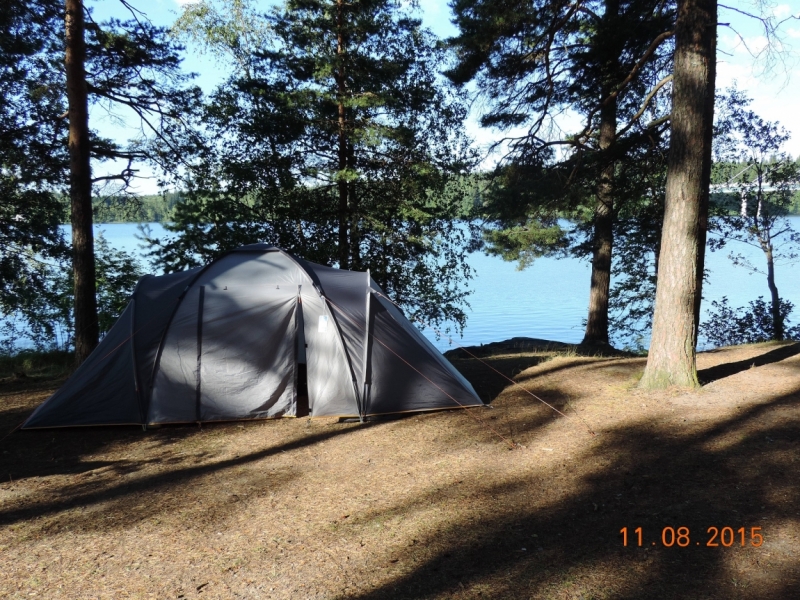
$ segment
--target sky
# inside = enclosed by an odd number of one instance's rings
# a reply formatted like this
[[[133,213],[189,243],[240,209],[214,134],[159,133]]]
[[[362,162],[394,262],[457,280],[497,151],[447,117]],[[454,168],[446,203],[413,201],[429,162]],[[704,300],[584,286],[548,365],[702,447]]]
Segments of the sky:
[[[791,17],[800,17],[800,0],[779,1],[761,0],[726,0],[726,7],[719,7],[717,89],[722,90],[735,85],[753,99],[751,110],[769,120],[779,122],[793,135],[784,149],[795,157],[800,157],[800,19]],[[188,46],[183,69],[199,74],[195,81],[207,94],[224,78],[224,69],[210,57]],[[456,34],[447,0],[419,0],[419,14],[424,24],[440,37],[449,37]],[[129,0],[131,5],[143,11],[152,22],[158,25],[169,26],[179,15],[182,7],[194,0]],[[103,109],[95,108],[91,114],[91,124],[101,135],[124,141],[129,134],[124,124],[125,114],[107,115]],[[131,15],[118,0],[88,0],[88,5],[94,10],[94,18],[99,21],[112,17],[124,19]],[[479,147],[486,148],[502,134],[497,131],[481,128],[477,121],[477,114],[473,114],[464,127]],[[771,15],[779,19],[786,19],[780,30],[780,39],[770,44],[759,21],[738,11]],[[158,189],[155,176],[143,170],[141,174],[150,176],[137,182],[134,191],[145,194],[157,193]],[[266,11],[276,1],[262,0],[258,3]],[[109,168],[98,165],[95,170],[99,173]],[[486,161],[489,165],[494,159],[488,156]]]

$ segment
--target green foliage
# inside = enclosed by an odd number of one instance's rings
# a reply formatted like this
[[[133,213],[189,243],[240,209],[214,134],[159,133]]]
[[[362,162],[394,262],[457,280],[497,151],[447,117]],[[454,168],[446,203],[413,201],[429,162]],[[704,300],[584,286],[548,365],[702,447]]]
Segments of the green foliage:
[[[632,154],[631,159],[617,165],[617,192],[626,195],[626,202],[619,202],[614,227],[614,257],[612,265],[612,282],[610,294],[609,322],[615,344],[634,349],[640,349],[651,328],[657,278],[665,195],[667,147],[666,139],[657,144]]]
[[[113,162],[114,167],[109,166],[110,174],[94,178],[95,192],[103,196],[125,197],[128,188],[137,175],[137,164],[143,162],[152,164],[165,172],[175,172],[196,149],[199,140],[194,129],[194,115],[198,113],[201,105],[201,90],[189,83],[193,76],[180,69],[182,46],[171,36],[166,28],[155,26],[134,9],[130,9],[131,18],[127,20],[112,19],[102,23],[95,22],[89,13],[86,24],[87,76],[90,103],[99,110],[123,114],[132,137],[125,147],[118,142],[93,135],[92,156],[96,162]]]
[[[183,196],[182,192],[165,192],[161,194],[136,196],[120,195],[101,197],[96,197],[93,202],[94,206],[94,220],[98,223],[122,223],[133,222],[146,223],[171,221],[175,208],[182,200]]]
[[[430,321],[452,320],[463,326],[464,282],[471,274],[463,247],[470,232],[455,221],[463,211],[467,168],[472,157],[460,132],[466,110],[459,96],[437,74],[445,57],[432,35],[395,0],[373,0],[342,3],[314,0],[288,3],[262,18],[241,2],[184,20],[182,34],[204,39],[211,51],[233,58],[242,46],[261,49],[212,95],[202,118],[208,142],[199,156],[184,201],[176,206],[168,237],[151,241],[152,258],[168,272],[210,260],[230,248],[253,242],[273,243],[314,262],[369,271],[382,287],[412,314]],[[245,25],[236,21],[236,11],[247,11],[255,22]],[[265,33],[254,43],[247,32],[251,28]]]
[[[22,191],[55,192],[65,185],[63,165],[67,158],[66,147],[66,124],[62,116],[65,110],[63,91],[65,80],[63,72],[63,20],[59,21],[63,4],[54,0],[8,0],[0,13],[0,173],[4,179],[3,199],[13,187],[19,195]]]
[[[536,258],[549,254],[565,247],[565,233],[561,226],[556,223],[548,226],[537,220],[530,220],[523,225],[500,229],[486,229],[483,233],[484,240],[487,244],[487,254],[501,256],[505,261],[518,261],[518,269],[522,270],[532,265]]]
[[[252,75],[251,66],[258,52],[266,48],[270,38],[270,25],[257,10],[247,0],[235,0],[225,3],[224,7],[215,2],[207,0],[183,4],[181,14],[172,27],[172,34],[178,38],[190,41],[204,52],[210,53],[222,63],[235,68],[248,77]]]
[[[708,318],[700,324],[700,334],[708,346],[717,347],[764,342],[775,339],[775,328],[770,305],[761,296],[750,302],[748,307],[732,308],[726,296],[719,301],[712,301],[712,310],[708,313]],[[780,300],[780,314],[785,327],[784,339],[800,340],[800,326],[788,327],[790,315],[795,305],[785,300]]]
[[[0,348],[0,378],[11,378],[30,377],[44,379],[48,379],[56,377],[63,377],[69,374],[74,366],[74,357],[72,353],[57,350],[41,352],[32,350],[24,350],[10,354],[2,353],[4,349]]]
[[[773,317],[780,320],[780,300],[775,275],[775,263],[794,261],[800,254],[800,232],[794,230],[787,218],[792,205],[794,190],[800,180],[800,166],[781,150],[790,134],[778,123],[764,120],[748,108],[750,100],[734,88],[721,98],[715,152],[718,158],[716,177],[730,194],[719,194],[713,197],[716,216],[709,224],[709,246],[712,251],[724,248],[731,242],[749,245],[760,250],[764,258],[763,266],[756,266],[742,254],[733,250],[728,256],[734,264],[766,275],[766,281],[771,293]],[[776,339],[782,339],[783,329],[779,321],[773,328]]]
[[[667,76],[671,70],[672,44],[669,33],[675,19],[675,4],[644,0],[619,3],[600,0],[576,4],[564,1],[506,2],[502,0],[456,0],[452,3],[460,33],[450,41],[459,57],[448,74],[456,83],[476,82],[479,94],[485,101],[481,124],[505,131],[503,160],[487,183],[482,215],[490,225],[483,238],[488,252],[519,262],[520,269],[530,265],[539,255],[590,257],[611,237],[607,224],[611,218],[614,237],[609,321],[617,339],[638,339],[647,332],[655,284],[654,253],[658,248],[663,201],[663,177],[669,107]],[[557,122],[565,110],[581,116],[582,126],[576,131],[562,132]],[[606,207],[613,203],[612,215],[597,216],[600,197]],[[601,143],[600,130],[614,129]]]
[[[71,342],[71,326],[69,322],[71,315],[69,307],[71,290],[67,287],[70,280],[66,276],[68,265],[67,259],[57,262],[45,261],[27,248],[19,257],[24,266],[25,277],[14,282],[18,289],[13,302],[4,304],[0,313],[0,347],[4,353],[11,354],[19,349],[32,346],[39,351],[50,349],[67,349]]]
[[[68,183],[66,92],[64,69],[64,3],[58,0],[9,0],[0,12],[0,278],[0,309],[6,350],[19,342],[40,348],[71,345],[69,247],[58,226],[66,220],[65,202]],[[87,14],[86,38],[87,50],[86,73],[90,99],[96,110],[107,109],[140,125],[126,146],[94,135],[91,143],[94,162],[109,161],[108,174],[94,178],[95,190],[104,197],[96,203],[99,215],[116,221],[125,213],[151,219],[168,217],[167,207],[147,200],[127,204],[126,189],[137,173],[136,163],[146,161],[174,170],[197,142],[187,125],[199,98],[199,90],[188,86],[189,76],[180,72],[180,48],[163,28],[154,27],[132,8],[132,19],[98,24]],[[107,248],[100,248],[98,256],[100,278],[101,326],[108,327],[119,306],[114,294],[126,295],[122,279],[135,278],[129,264]],[[118,291],[109,291],[111,286],[123,285]]]
[[[612,285],[610,295],[609,321],[615,345],[637,350],[644,349],[643,340],[648,336],[651,329],[657,279],[658,256],[660,248],[664,205],[663,185],[656,185],[652,191],[639,197],[638,202],[620,215],[615,223],[615,255],[612,267]]]
[[[57,22],[63,4],[49,0],[11,0],[0,12],[0,314],[12,314],[48,291],[49,282],[39,263],[29,259],[37,255],[41,260],[60,261],[67,256],[68,248],[59,227],[65,215],[57,192],[65,190],[66,129],[62,114],[65,108],[63,96],[64,78],[62,71],[63,52],[62,31]]]
[[[107,241],[101,235],[96,240],[97,299],[99,328],[102,336],[109,331],[127,305],[138,281],[145,273],[137,258],[123,251],[110,247]]]
[[[562,219],[583,217],[573,197],[563,184],[566,173],[560,167],[519,160],[498,168],[492,173],[485,176],[483,203],[475,210],[489,225],[483,232],[484,249],[489,254],[500,256],[506,260],[518,261],[518,269],[524,269],[531,265],[539,256],[563,254],[569,247],[569,238]]]
[[[24,288],[14,305],[3,306],[0,323],[0,350],[6,354],[13,354],[21,349],[32,347],[37,351],[70,350],[73,341],[72,296],[72,271],[69,260],[65,258],[58,262],[47,261],[33,252],[27,251],[23,257],[28,272],[34,273],[38,280],[36,287]],[[99,328],[102,336],[108,331],[125,308],[136,284],[145,273],[137,259],[123,251],[113,249],[101,235],[96,238],[96,258],[98,313]]]
[[[645,51],[660,34],[670,30],[674,21],[674,5],[654,0],[614,3],[598,0],[581,3],[580,8],[568,1],[537,0],[532,2],[509,2],[502,0],[453,0],[452,5],[459,34],[449,42],[458,50],[458,60],[448,74],[458,84],[475,80],[481,93],[488,101],[482,124],[503,129],[524,126],[524,133],[512,141],[512,152],[519,157],[546,147],[553,116],[565,107],[570,107],[586,117],[590,126],[580,134],[562,138],[563,144],[578,149],[590,142],[592,126],[599,116],[599,103],[606,100],[601,94],[616,90],[621,116],[638,114],[643,96],[664,71],[668,71],[671,58],[671,44],[665,43],[634,70],[633,66],[645,55]],[[638,77],[628,78],[633,71]]]
[[[800,189],[793,194],[788,209],[788,213],[792,215],[800,215]],[[800,169],[800,165],[798,165],[799,170]]]

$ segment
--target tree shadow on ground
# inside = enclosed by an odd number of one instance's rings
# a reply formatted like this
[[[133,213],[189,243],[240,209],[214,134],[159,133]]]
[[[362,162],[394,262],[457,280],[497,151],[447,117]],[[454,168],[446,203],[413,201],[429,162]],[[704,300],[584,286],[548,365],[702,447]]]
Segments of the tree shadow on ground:
[[[112,528],[123,524],[98,518],[98,513],[135,515],[135,520],[140,520],[161,512],[185,508],[180,496],[173,502],[140,502],[143,495],[168,496],[171,490],[191,488],[191,481],[215,474],[228,481],[229,488],[239,485],[236,473],[243,467],[281,453],[312,446],[321,442],[381,424],[336,425],[312,431],[307,428],[279,427],[280,421],[250,421],[246,427],[261,427],[275,442],[265,441],[257,451],[220,459],[206,436],[235,437],[243,423],[205,424],[201,430],[196,426],[169,426],[143,431],[140,427],[120,426],[83,427],[21,431],[16,429],[62,380],[4,382],[0,390],[0,431],[6,437],[0,438],[0,479],[7,487],[31,480],[26,486],[39,487],[38,478],[65,477],[50,487],[46,494],[33,494],[4,505],[0,511],[0,524],[7,525],[21,521],[70,514],[61,520],[63,525],[85,529]],[[264,489],[273,489],[293,479],[290,473],[256,473],[263,481],[250,487]],[[77,507],[89,510],[82,516],[70,510]],[[220,502],[227,503],[227,495],[222,487]],[[224,506],[217,511],[236,508]]]
[[[680,431],[657,424],[642,423],[605,432],[587,454],[564,461],[561,472],[581,471],[584,461],[600,461],[601,466],[580,476],[579,491],[563,496],[559,474],[547,480],[534,476],[486,488],[480,496],[493,499],[477,520],[457,522],[397,554],[395,560],[408,566],[405,572],[379,588],[356,595],[361,600],[460,597],[627,598],[747,598],[782,599],[800,596],[800,574],[796,567],[796,544],[787,528],[798,519],[797,504],[800,499],[800,479],[797,459],[800,434],[800,383],[795,390],[701,431]],[[551,487],[554,501],[540,509],[527,509],[526,490]],[[664,547],[672,540],[669,528],[689,527],[690,542]],[[708,527],[733,528],[733,544],[726,548]],[[415,550],[428,544],[441,548],[433,557],[419,562]],[[396,506],[394,511],[402,515],[417,509],[413,502]],[[764,546],[753,548],[753,526],[764,536]],[[623,547],[620,529],[628,527],[629,544]],[[639,548],[634,530],[643,527],[643,544]],[[745,548],[739,542],[741,527],[745,528]],[[747,571],[751,578],[743,580],[740,571]],[[784,416],[789,408],[794,418]]]
[[[540,364],[552,358],[546,355],[529,355],[527,356],[506,356],[482,359],[470,358],[450,358],[450,362],[463,374],[467,377],[481,400],[487,404],[491,403],[511,382],[517,375],[527,369]]]
[[[444,520],[445,526],[420,532],[410,546],[394,548],[394,574],[375,589],[349,593],[346,597],[368,599],[500,597],[577,598],[800,598],[796,558],[797,541],[791,538],[791,526],[798,521],[800,425],[800,381],[788,391],[714,423],[682,429],[673,422],[629,421],[629,425],[607,428],[579,455],[560,458],[551,470],[532,468],[515,479],[477,481],[469,512]],[[270,472],[258,461],[362,429],[357,424],[312,434],[294,430],[294,439],[208,464],[167,463],[163,472],[148,472],[134,480],[125,480],[126,469],[138,467],[133,460],[96,467],[115,470],[122,479],[97,486],[91,479],[71,483],[55,497],[42,497],[35,503],[18,503],[0,512],[0,524],[39,519],[41,527],[112,531],[122,526],[109,518],[135,514],[137,519],[185,508],[197,500],[191,494],[191,481],[210,474],[219,478],[218,495],[209,508],[217,521],[241,507],[234,485],[270,490],[292,483],[295,471]],[[23,432],[15,437],[48,456],[47,441],[68,434],[60,451],[78,460],[86,455],[80,437],[97,431],[98,439],[86,442],[88,450],[112,443],[123,431],[89,430]],[[504,415],[498,422],[511,422],[528,445],[555,417],[550,412],[525,410],[517,400],[495,410],[480,411]],[[399,502],[379,515],[407,515],[438,501],[445,512],[451,507],[438,490],[430,489]],[[198,435],[196,428],[167,428],[145,435],[135,430],[121,443],[162,442]],[[665,527],[689,527],[692,541],[685,547],[665,547],[662,535]],[[732,527],[735,543],[730,547],[708,546],[708,527]],[[452,430],[464,444],[492,438],[478,423]],[[760,527],[766,543],[760,548],[752,547],[751,527]],[[529,500],[530,490],[546,490],[549,501],[536,503]],[[462,419],[460,412],[421,417],[421,419]],[[142,509],[140,497],[156,491],[156,501]],[[530,451],[530,447],[506,453],[510,462]],[[623,548],[619,530],[628,526],[630,544]],[[745,527],[746,547],[739,547],[738,528]],[[634,529],[643,527],[643,546],[637,546]],[[395,425],[413,428],[415,420],[409,419]],[[588,366],[568,361],[563,368]],[[348,515],[350,522],[370,516]],[[5,466],[19,459],[2,457]],[[465,445],[453,445],[454,451],[464,451]],[[420,548],[433,548],[421,558]],[[551,392],[567,396],[555,386]]]
[[[558,360],[552,360],[550,364],[544,366],[534,372],[515,378],[515,381],[521,384],[539,379],[545,376],[565,371],[569,371],[578,367],[588,371],[597,370],[607,370],[617,363],[627,372],[642,371],[646,362],[646,358],[630,359],[608,358],[568,357],[558,357]]]
[[[71,515],[62,519],[61,526],[77,527],[84,531],[110,528],[131,524],[119,522],[114,523],[98,517],[98,512],[91,507],[103,506],[100,512],[117,515],[135,515],[134,520],[139,521],[157,514],[185,506],[186,502],[178,498],[176,502],[141,503],[142,494],[159,494],[163,496],[171,490],[181,491],[191,488],[191,481],[211,474],[226,475],[242,486],[241,476],[234,472],[238,468],[283,453],[303,448],[366,428],[380,426],[366,423],[359,426],[342,426],[320,433],[304,435],[283,443],[232,458],[199,464],[187,465],[185,459],[177,457],[165,460],[160,457],[153,457],[146,460],[82,461],[79,449],[64,458],[71,465],[80,465],[80,471],[62,468],[58,469],[59,474],[84,473],[84,478],[59,487],[58,492],[42,501],[35,501],[0,510],[0,525],[8,525],[22,521],[63,514],[77,507],[90,512]],[[286,473],[257,473],[250,475],[258,479],[251,487],[272,490],[291,481],[294,476]],[[162,438],[157,442],[196,434],[197,428],[176,427],[160,430],[155,436]],[[52,437],[53,432],[31,431],[19,435],[31,439]],[[28,477],[51,475],[54,469],[36,469],[35,462]],[[156,464],[159,470],[134,478],[124,477]],[[218,489],[223,504],[228,502],[225,485],[219,484]],[[205,429],[230,429],[230,425],[211,425]],[[208,457],[196,453],[191,459],[200,461]],[[103,428],[106,436],[121,433]],[[76,431],[58,431],[59,436]],[[144,441],[140,435],[136,440],[139,444]]]
[[[58,386],[63,383],[63,379],[34,381],[13,381],[0,384],[0,461],[0,477],[7,481],[11,478],[15,480],[25,479],[29,477],[76,473],[104,466],[101,461],[84,462],[83,458],[111,445],[120,446],[140,443],[144,437],[141,428],[115,426],[32,431],[20,431],[19,428],[36,407],[49,397]]]
[[[751,368],[758,367],[782,361],[786,359],[800,354],[800,343],[790,343],[792,344],[784,345],[752,358],[733,362],[720,364],[709,368],[698,371],[698,378],[703,386],[723,378],[731,376]]]
[[[607,360],[623,357],[632,357],[630,353],[616,350],[610,347],[590,347],[525,337],[516,337],[508,340],[478,346],[460,347],[448,351],[444,354],[454,366],[467,377],[484,403],[489,404],[522,372],[565,353],[580,360],[603,357]],[[545,371],[538,371],[536,376],[569,368],[575,366],[573,362],[557,362]]]

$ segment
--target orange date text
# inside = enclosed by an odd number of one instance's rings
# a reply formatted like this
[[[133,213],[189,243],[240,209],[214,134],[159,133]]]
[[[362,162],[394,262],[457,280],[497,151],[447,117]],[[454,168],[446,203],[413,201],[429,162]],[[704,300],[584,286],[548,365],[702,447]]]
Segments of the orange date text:
[[[640,547],[644,546],[683,547],[695,546],[718,547],[746,546],[759,547],[763,544],[763,536],[761,532],[761,527],[740,528],[711,526],[707,528],[705,536],[700,540],[692,539],[690,528],[685,526],[676,527],[668,526],[662,528],[659,536],[645,534],[643,527],[638,527],[629,532],[628,527],[623,527],[619,532],[622,537],[623,546],[634,545]]]

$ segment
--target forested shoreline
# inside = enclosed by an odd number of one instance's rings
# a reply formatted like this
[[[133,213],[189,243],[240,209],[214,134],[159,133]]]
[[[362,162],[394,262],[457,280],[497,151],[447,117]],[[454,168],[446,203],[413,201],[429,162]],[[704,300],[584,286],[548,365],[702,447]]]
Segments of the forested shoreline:
[[[162,194],[132,195],[119,198],[115,197],[95,197],[92,203],[96,223],[161,223],[170,222],[175,209],[187,193],[171,191]],[[474,218],[476,203],[481,203],[483,190],[491,177],[491,173],[483,176],[478,176],[466,187],[459,214],[457,218],[464,219]],[[733,193],[711,192],[717,205],[733,205],[738,197]],[[795,191],[785,213],[789,216],[800,216],[800,191]],[[712,184],[724,184],[725,180],[720,177],[718,182],[712,180]],[[724,165],[725,171],[730,170],[732,166]],[[564,213],[563,218],[569,218],[569,214]],[[732,208],[729,212],[735,212]]]
[[[793,302],[781,296],[773,265],[797,256],[800,233],[788,229],[787,215],[800,214],[800,164],[785,151],[790,135],[779,122],[756,114],[743,90],[716,88],[715,55],[718,6],[714,0],[593,1],[582,7],[542,0],[513,6],[498,0],[454,0],[448,6],[455,34],[442,39],[423,24],[418,5],[397,0],[309,0],[266,7],[250,0],[185,3],[169,25],[153,23],[136,3],[121,2],[117,17],[102,18],[83,0],[13,0],[0,23],[3,44],[0,113],[2,315],[44,346],[75,348],[77,363],[86,358],[121,310],[144,267],[91,232],[95,222],[160,222],[168,233],[146,239],[150,263],[166,273],[202,265],[239,246],[262,241],[329,267],[367,271],[412,319],[464,329],[473,273],[466,258],[477,249],[526,267],[545,256],[582,258],[592,265],[583,345],[602,354],[654,334],[655,356],[683,356],[688,363],[649,365],[645,385],[697,384],[693,350],[702,327],[716,327],[716,340],[782,339],[796,334],[791,322]],[[718,305],[710,323],[699,322],[705,252],[724,250],[737,263],[736,243],[758,247],[764,260],[744,268],[765,273],[769,302],[741,307]],[[222,73],[212,88],[202,90],[184,64],[190,52],[206,56]],[[493,160],[466,132],[469,118],[496,137]],[[163,192],[145,196],[133,192],[146,171]],[[784,22],[763,14],[760,21],[777,41]],[[104,135],[101,113],[117,123],[124,134]]]
[[[181,202],[184,196],[183,192],[166,192],[158,195],[133,195],[119,198],[115,197],[97,197],[93,199],[93,208],[94,218],[97,223],[143,223],[154,222],[161,223],[170,221],[177,204]]]
[[[0,598],[226,598],[408,600],[663,598],[799,599],[800,471],[800,136],[798,2],[681,0],[3,0],[0,16],[0,554],[4,559]]]

